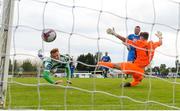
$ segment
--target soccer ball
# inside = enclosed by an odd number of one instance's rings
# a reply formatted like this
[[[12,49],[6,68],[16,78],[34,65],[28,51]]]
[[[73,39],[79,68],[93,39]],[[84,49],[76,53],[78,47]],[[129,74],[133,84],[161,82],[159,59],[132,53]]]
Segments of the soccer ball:
[[[51,42],[55,40],[56,38],[56,34],[55,30],[51,29],[44,29],[42,32],[42,36],[41,34],[42,39],[46,42]]]

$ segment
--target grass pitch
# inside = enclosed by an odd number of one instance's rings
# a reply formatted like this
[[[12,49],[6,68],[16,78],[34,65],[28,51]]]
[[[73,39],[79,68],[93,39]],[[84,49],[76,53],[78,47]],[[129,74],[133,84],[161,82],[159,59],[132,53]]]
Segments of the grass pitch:
[[[78,89],[68,88],[64,88],[60,86],[45,85],[41,85],[38,90],[38,86],[26,86],[14,83],[9,83],[8,86],[7,96],[6,103],[6,108],[17,109],[39,109],[62,110],[66,109],[69,110],[121,110],[119,109],[128,110],[147,110],[151,109],[152,110],[157,109],[170,110],[174,108],[164,106],[156,103],[150,102],[144,103],[148,101],[154,101],[159,102],[166,105],[173,106],[180,108],[180,84],[175,85],[159,79],[151,78],[145,78],[142,83],[135,87],[128,87],[124,88],[120,87],[120,84],[125,81],[119,78],[74,78],[72,80],[73,84],[69,86],[83,89],[84,91]],[[20,83],[27,84],[32,84],[37,85],[39,79],[35,78],[12,78],[12,80]],[[113,96],[129,97],[133,99],[142,103],[135,102],[127,98],[119,98]],[[44,79],[40,78],[40,83],[48,83]],[[171,82],[175,81],[173,79],[164,79]],[[86,92],[89,91],[102,91],[103,93],[99,92]],[[126,81],[131,81],[131,78],[128,78]],[[63,85],[64,86],[68,85],[65,82]],[[180,79],[177,79],[177,82],[180,82]],[[108,95],[104,93],[113,94],[112,95]],[[56,80],[61,78],[55,78]]]

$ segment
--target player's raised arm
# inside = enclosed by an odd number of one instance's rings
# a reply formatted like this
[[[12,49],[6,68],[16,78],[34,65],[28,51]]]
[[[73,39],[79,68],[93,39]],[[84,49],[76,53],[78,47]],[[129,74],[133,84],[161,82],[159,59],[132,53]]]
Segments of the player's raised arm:
[[[114,28],[110,29],[112,28],[109,28],[106,30],[107,34],[113,35],[119,39],[123,42],[126,42],[126,38],[120,35],[115,32]]]
[[[163,37],[162,36],[162,32],[158,31],[157,32],[155,35],[159,38],[159,42],[161,46],[162,45],[162,41]]]

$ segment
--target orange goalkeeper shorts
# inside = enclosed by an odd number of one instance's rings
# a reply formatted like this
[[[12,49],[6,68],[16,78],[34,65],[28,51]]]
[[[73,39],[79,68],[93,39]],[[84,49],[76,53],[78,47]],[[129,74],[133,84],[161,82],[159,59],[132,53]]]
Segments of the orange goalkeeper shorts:
[[[135,86],[140,83],[143,78],[144,73],[144,69],[137,66],[140,66],[137,64],[132,63],[128,62],[122,62],[124,63],[120,63],[120,68],[123,72],[123,73],[127,74],[131,74],[133,78],[133,81],[131,82],[131,86]]]

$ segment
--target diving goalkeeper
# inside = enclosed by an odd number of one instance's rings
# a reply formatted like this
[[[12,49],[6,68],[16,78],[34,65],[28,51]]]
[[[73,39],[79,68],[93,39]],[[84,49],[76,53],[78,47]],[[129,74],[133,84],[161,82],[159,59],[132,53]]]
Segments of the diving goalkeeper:
[[[160,39],[159,40],[158,42],[148,41],[149,34],[147,33],[149,32],[141,32],[140,35],[140,39],[136,41],[129,40],[122,36],[118,34],[112,29],[108,28],[110,29],[107,29],[107,33],[113,35],[119,39],[123,42],[127,42],[130,45],[136,48],[135,50],[136,52],[136,58],[134,62],[133,63],[127,62],[116,63],[104,62],[99,62],[98,65],[102,66],[106,66],[112,68],[120,69],[123,73],[127,74],[131,74],[133,78],[133,81],[131,82],[127,82],[123,84],[121,85],[125,87],[135,86],[139,84],[142,81],[144,73],[144,68],[149,65],[154,55],[154,52],[156,48],[162,45],[162,34],[161,32],[157,32],[156,36]]]
[[[55,48],[51,50],[50,53],[51,57],[49,58],[44,58],[43,61],[44,70],[43,73],[43,78],[47,81],[52,84],[58,84],[63,82],[63,80],[59,80],[55,81],[52,79],[51,74],[53,74],[58,70],[56,69],[63,68],[64,68],[66,73],[67,82],[68,84],[72,84],[73,83],[69,80],[70,78],[71,72],[70,67],[68,61],[69,61],[69,57],[62,55],[60,55],[58,48]]]

